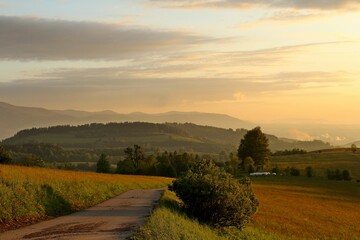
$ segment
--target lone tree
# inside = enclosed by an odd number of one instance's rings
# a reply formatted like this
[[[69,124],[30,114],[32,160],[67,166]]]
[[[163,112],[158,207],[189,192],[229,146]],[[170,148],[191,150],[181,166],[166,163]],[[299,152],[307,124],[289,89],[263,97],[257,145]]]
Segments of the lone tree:
[[[238,156],[242,161],[242,168],[245,169],[245,158],[250,157],[253,159],[256,170],[262,170],[264,166],[268,164],[271,156],[271,152],[269,148],[269,144],[266,135],[262,132],[260,127],[256,127],[246,133],[244,137],[241,141],[238,150]]]
[[[97,167],[96,172],[101,173],[109,173],[110,171],[110,164],[108,160],[107,161],[107,156],[105,154],[101,154],[101,155],[97,163]]]

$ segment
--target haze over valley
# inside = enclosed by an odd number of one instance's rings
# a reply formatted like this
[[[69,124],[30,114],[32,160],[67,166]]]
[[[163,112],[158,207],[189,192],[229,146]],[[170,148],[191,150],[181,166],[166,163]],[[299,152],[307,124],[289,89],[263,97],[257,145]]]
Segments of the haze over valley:
[[[19,131],[24,129],[36,127],[47,127],[57,125],[78,125],[90,123],[131,122],[170,123],[192,123],[205,126],[210,126],[228,129],[250,129],[260,125],[266,133],[274,135],[278,137],[303,141],[321,140],[334,146],[349,146],[359,140],[360,132],[360,125],[346,125],[323,123],[312,123],[307,121],[270,123],[256,123],[235,118],[225,114],[193,112],[170,112],[155,114],[149,114],[138,112],[126,114],[122,114],[107,110],[99,112],[91,112],[75,110],[52,110],[36,107],[25,107],[15,106],[4,102],[0,104],[0,138],[4,139],[12,136]]]

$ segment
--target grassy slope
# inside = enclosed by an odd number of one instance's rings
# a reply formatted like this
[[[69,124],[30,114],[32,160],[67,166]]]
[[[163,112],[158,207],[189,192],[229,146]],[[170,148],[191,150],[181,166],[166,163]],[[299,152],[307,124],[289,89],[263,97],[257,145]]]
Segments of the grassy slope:
[[[350,152],[338,151],[330,151],[319,153],[315,152],[304,154],[291,155],[283,156],[276,156],[272,157],[272,164],[277,165],[281,168],[285,168],[288,166],[294,166],[302,170],[307,166],[313,166],[316,175],[321,176],[325,175],[326,169],[334,169],[338,168],[342,170],[347,169],[351,171],[352,176],[356,179],[360,179],[360,152],[354,153]]]
[[[134,239],[205,239],[283,239],[359,239],[360,225],[360,214],[358,210],[360,206],[360,184],[345,182],[334,182],[318,178],[310,179],[299,177],[268,177],[254,179],[253,188],[260,202],[260,207],[254,218],[254,222],[242,232],[234,229],[228,229],[226,233],[220,234],[215,230],[203,225],[185,216],[177,206],[176,202],[178,201],[172,193],[167,192],[163,198],[160,205],[146,223],[134,234]]]
[[[157,177],[135,176],[115,175],[77,172],[13,166],[0,165],[0,223],[1,229],[11,228],[15,225],[51,216],[56,216],[61,215],[92,206],[105,200],[131,189],[142,188],[154,188],[166,186],[170,181],[170,179]]]

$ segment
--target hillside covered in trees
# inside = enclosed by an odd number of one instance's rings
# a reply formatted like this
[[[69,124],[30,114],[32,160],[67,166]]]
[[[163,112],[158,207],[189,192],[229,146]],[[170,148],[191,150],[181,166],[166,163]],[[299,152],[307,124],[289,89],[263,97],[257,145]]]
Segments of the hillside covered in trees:
[[[14,136],[5,140],[0,143],[8,149],[17,152],[33,153],[45,159],[56,161],[60,158],[89,161],[94,161],[100,153],[105,153],[110,156],[114,156],[123,155],[123,151],[126,147],[138,144],[147,152],[173,151],[194,153],[223,155],[226,156],[231,152],[235,151],[240,141],[247,132],[245,129],[227,129],[205,126],[201,126],[189,123],[182,124],[172,123],[157,124],[153,123],[135,122],[124,122],[126,123],[90,124],[75,126],[57,126],[45,128],[36,128],[20,131]],[[301,141],[282,139],[272,135],[267,135],[270,149],[274,152],[279,150],[299,148],[309,151],[327,148],[331,146],[321,141]]]

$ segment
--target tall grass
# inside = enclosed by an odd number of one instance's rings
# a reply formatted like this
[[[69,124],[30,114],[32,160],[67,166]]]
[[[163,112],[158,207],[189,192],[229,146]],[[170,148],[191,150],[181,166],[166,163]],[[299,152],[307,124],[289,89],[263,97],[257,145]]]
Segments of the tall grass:
[[[260,203],[259,209],[250,225],[242,231],[232,228],[228,228],[220,232],[205,225],[201,225],[197,221],[186,216],[179,206],[181,203],[172,192],[166,192],[157,208],[148,220],[133,236],[133,240],[159,240],[172,239],[176,240],[187,239],[207,240],[240,239],[256,240],[281,239],[291,240],[316,239],[323,240],[332,239],[353,240],[360,239],[360,185],[353,182],[334,182],[319,178],[309,179],[305,177],[265,177],[254,179],[253,188]]]
[[[146,223],[133,234],[132,239],[135,240],[183,240],[187,239],[206,240],[223,240],[227,239],[232,240],[238,239],[251,240],[259,239],[270,240],[281,239],[281,238],[272,234],[268,233],[263,230],[252,228],[247,228],[243,231],[240,231],[234,228],[227,228],[222,231],[221,232],[206,225],[200,224],[197,220],[187,217],[180,207],[181,203],[174,193],[166,190],[160,202],[160,203]]]
[[[119,194],[131,189],[144,188],[154,188],[163,187],[170,183],[171,179],[158,177],[135,176],[115,175],[77,172],[25,167],[15,166],[0,165],[0,223],[3,230],[10,225],[19,222],[31,221],[50,216],[56,216],[65,214],[92,206]]]

